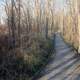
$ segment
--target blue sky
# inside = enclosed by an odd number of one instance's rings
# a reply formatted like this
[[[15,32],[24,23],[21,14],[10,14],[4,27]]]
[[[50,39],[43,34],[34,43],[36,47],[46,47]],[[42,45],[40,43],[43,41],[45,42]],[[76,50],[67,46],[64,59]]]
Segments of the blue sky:
[[[55,8],[56,6],[56,11],[58,11],[62,9],[63,9],[63,8],[65,4],[65,0],[54,0],[56,1],[56,5]],[[4,12],[2,8],[2,5],[1,5],[4,0],[0,0],[0,17],[3,16],[4,16]]]
[[[63,9],[66,3],[64,2],[67,0],[55,0],[56,2],[56,8],[58,11]]]
[[[55,0],[56,2],[56,8],[61,9],[59,8],[63,8],[65,1],[66,0]],[[4,0],[0,0],[0,8],[1,6],[1,5]]]
[[[55,0],[56,2],[56,9],[59,10],[63,8],[65,3],[65,0]],[[1,7],[1,5],[4,0],[0,0],[0,9]],[[0,10],[1,12],[1,9]]]
[[[0,6],[1,4],[3,1],[4,0],[0,0]]]
[[[0,16],[1,14],[2,8],[2,4],[1,6],[3,0],[0,0]]]
[[[55,6],[56,12],[59,11],[61,11],[63,8],[65,4],[65,1],[67,0],[54,0],[56,1]],[[2,21],[2,23],[5,18],[5,13],[2,5],[1,4],[2,4],[4,0],[0,0],[0,13],[0,17]],[[32,1],[33,1],[34,0],[32,0]]]
[[[3,24],[3,20],[2,19],[5,15],[2,4],[4,0],[0,0],[0,18]]]

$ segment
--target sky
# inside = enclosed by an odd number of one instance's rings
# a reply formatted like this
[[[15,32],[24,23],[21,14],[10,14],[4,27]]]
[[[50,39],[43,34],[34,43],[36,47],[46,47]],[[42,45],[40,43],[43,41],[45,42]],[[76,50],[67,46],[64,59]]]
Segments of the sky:
[[[65,4],[65,1],[67,0],[55,0],[56,4],[56,6],[55,6],[57,11],[62,10],[64,8]]]
[[[4,0],[0,0],[0,4],[2,1]]]
[[[62,10],[65,4],[65,0],[55,0],[56,5],[55,3],[56,12],[57,11],[58,11]],[[2,16],[2,19],[5,15],[2,4],[4,0],[0,0],[0,19]]]
[[[0,19],[1,23],[3,23],[2,16],[4,16],[4,13],[2,5],[3,0],[0,0],[0,17],[1,21]]]
[[[0,13],[2,10],[1,9],[3,0],[0,0]]]

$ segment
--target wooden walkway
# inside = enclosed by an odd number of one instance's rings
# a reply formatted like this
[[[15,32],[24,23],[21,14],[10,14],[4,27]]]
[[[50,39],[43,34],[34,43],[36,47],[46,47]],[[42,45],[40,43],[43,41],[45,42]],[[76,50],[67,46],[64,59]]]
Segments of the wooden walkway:
[[[37,78],[37,79],[34,80],[80,80],[80,66],[79,68],[80,64],[80,58],[79,57],[75,57],[75,53],[77,52],[73,51],[72,47],[69,47],[63,40],[58,33],[57,35],[56,33],[55,40],[55,58],[54,56],[53,58],[54,54],[52,55],[51,59],[44,69],[41,71]]]

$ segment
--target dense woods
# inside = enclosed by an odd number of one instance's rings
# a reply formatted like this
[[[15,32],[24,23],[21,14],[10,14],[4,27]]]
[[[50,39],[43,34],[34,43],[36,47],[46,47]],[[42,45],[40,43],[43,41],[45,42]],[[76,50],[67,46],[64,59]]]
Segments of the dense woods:
[[[33,76],[33,74],[37,72],[47,61],[48,57],[51,55],[53,47],[53,39],[50,38],[50,36],[53,36],[53,32],[52,31],[54,27],[53,20],[53,12],[54,12],[52,7],[50,6],[53,6],[53,1],[44,0],[42,3],[42,0],[32,0],[34,1],[28,0],[5,0],[4,3],[4,9],[6,16],[5,23],[3,29],[3,31],[1,29],[0,40],[0,59],[1,61],[0,76],[1,74],[0,79],[3,79],[4,77],[4,75],[7,80],[25,80]],[[4,31],[7,34],[2,33]],[[0,26],[1,28],[3,27],[1,26]]]
[[[79,0],[74,1],[76,0],[66,0],[66,2],[68,10],[67,14],[63,15],[63,29],[62,34],[64,37],[64,38],[67,42],[68,43],[72,46],[76,48],[74,49],[76,49],[78,53],[80,53],[79,48],[80,44],[79,37],[80,33],[79,28],[80,30],[80,23],[79,25],[80,21],[80,16],[79,7],[80,3],[79,5]]]
[[[6,80],[29,80],[29,78],[33,76],[40,68],[46,64],[47,60],[53,52],[54,50],[54,36],[55,32],[60,32],[65,41],[75,48],[77,51],[79,55],[80,51],[80,1],[78,0],[65,0],[65,6],[63,6],[63,9],[59,11],[56,11],[55,2],[57,0],[4,0],[4,13],[6,14],[5,16],[4,25],[0,24],[0,63],[0,78],[1,80],[5,80],[3,75],[5,75]]]

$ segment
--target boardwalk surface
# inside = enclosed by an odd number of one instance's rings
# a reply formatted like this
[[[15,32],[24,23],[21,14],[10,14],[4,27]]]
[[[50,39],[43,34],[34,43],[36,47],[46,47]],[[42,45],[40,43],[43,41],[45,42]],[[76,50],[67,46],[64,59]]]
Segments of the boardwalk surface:
[[[40,73],[37,79],[34,80],[80,80],[80,66],[79,68],[80,64],[80,58],[79,57],[75,57],[75,51],[71,50],[73,49],[67,45],[60,36],[58,33],[55,37],[55,54],[56,54],[54,58],[53,59],[53,55],[52,54],[52,58],[47,65]]]

